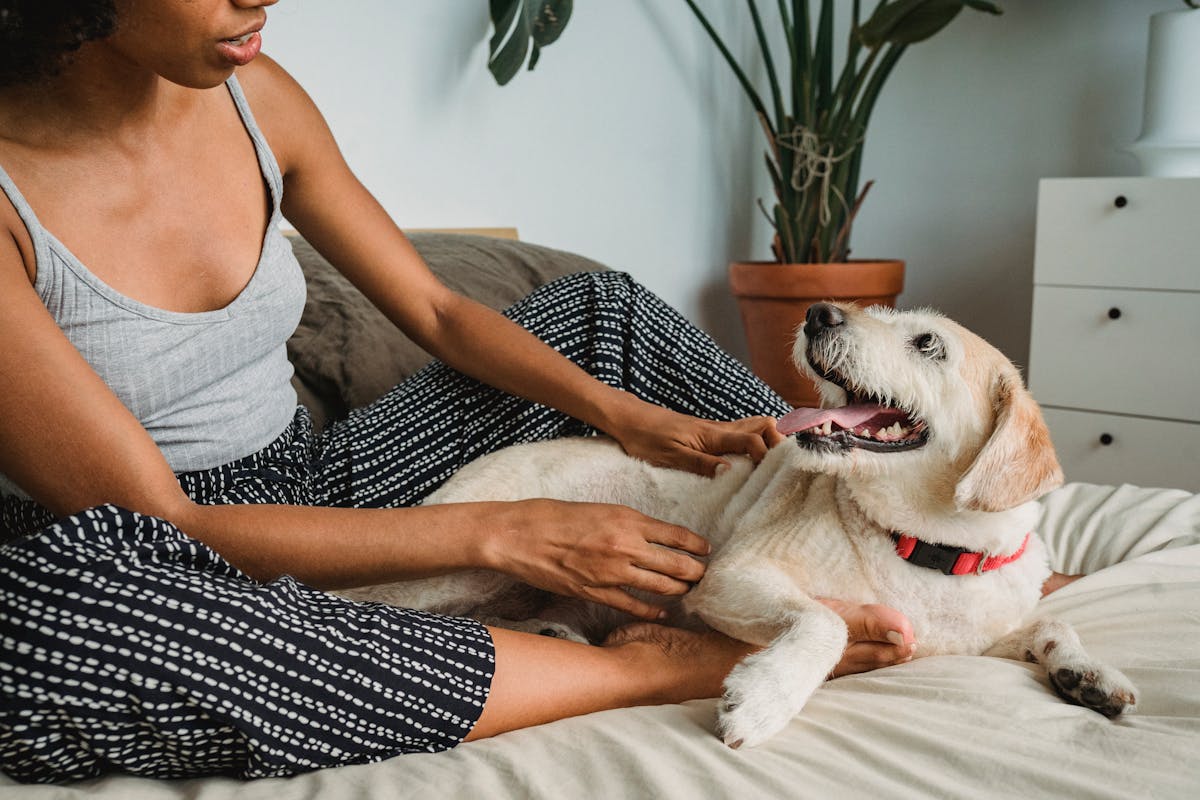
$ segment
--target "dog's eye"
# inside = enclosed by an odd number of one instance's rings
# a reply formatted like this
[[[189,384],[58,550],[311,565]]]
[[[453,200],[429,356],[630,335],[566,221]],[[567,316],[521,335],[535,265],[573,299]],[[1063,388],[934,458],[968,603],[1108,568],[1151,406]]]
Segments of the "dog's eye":
[[[911,346],[921,355],[929,359],[940,360],[945,358],[945,349],[942,341],[936,334],[930,333],[923,333],[911,339]]]

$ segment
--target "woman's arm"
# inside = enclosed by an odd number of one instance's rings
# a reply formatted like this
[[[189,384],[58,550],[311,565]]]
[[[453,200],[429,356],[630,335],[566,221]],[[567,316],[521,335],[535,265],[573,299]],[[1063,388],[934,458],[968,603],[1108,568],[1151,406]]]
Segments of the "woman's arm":
[[[632,454],[654,463],[711,475],[722,462],[721,453],[745,453],[756,460],[781,439],[770,419],[758,418],[731,423],[707,422],[655,406],[600,382],[516,324],[487,307],[452,292],[433,275],[403,233],[347,166],[322,116],[300,86],[275,63],[262,56],[238,75],[285,175],[284,212],[291,223],[397,325],[419,345],[449,365],[503,391],[556,408],[613,436]]]
[[[154,441],[61,332],[29,282],[33,253],[22,225],[10,206],[0,214],[0,347],[0,470],[55,514],[66,514],[106,502],[169,520],[216,550],[237,567],[263,581],[286,573],[319,588],[344,588],[477,567],[504,571],[556,592],[598,600],[652,619],[658,610],[619,589],[626,584],[665,594],[681,594],[703,571],[698,562],[659,543],[703,555],[708,546],[692,533],[617,507],[536,501],[371,510],[254,505],[198,506],[186,496]],[[530,522],[544,532],[537,537],[519,535]],[[605,529],[616,513],[622,523],[614,529]]]

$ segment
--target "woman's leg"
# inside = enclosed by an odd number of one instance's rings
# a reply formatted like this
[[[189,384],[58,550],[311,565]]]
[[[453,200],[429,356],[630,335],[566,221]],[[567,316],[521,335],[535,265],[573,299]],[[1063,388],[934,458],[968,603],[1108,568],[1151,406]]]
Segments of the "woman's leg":
[[[19,780],[44,782],[82,779],[115,770],[162,778],[225,773],[253,777],[288,775],[328,766],[369,762],[408,752],[430,752],[454,746],[470,731],[484,707],[494,670],[491,636],[480,623],[373,604],[360,604],[310,589],[286,577],[264,585],[250,580],[209,549],[164,521],[107,506],[92,509],[0,548],[0,770]]]
[[[628,706],[671,703],[719,696],[728,671],[756,648],[713,631],[700,633],[648,623],[637,623],[615,631],[603,648],[499,629],[491,629],[495,644],[496,669],[485,709],[467,739],[471,740],[584,713]],[[911,660],[912,647],[887,643],[889,632],[905,629],[911,638],[909,623],[895,609],[822,600],[847,622],[849,645],[832,676],[836,677]]]
[[[624,389],[648,401],[700,417],[729,420],[759,414],[782,415],[790,408],[749,370],[653,294],[621,272],[595,272],[568,276],[541,287],[504,313],[603,382]],[[594,429],[555,410],[494,390],[436,361],[375,402],[355,411],[327,431],[321,453],[328,482],[323,490],[328,504],[350,506],[400,506],[417,504],[466,463],[511,444],[595,433]]]

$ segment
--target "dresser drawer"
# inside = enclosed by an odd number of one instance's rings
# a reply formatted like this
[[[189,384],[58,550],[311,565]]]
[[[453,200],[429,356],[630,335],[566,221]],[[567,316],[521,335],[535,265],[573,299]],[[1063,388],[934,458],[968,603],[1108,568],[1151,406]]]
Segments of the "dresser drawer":
[[[1096,179],[1045,179],[1039,185],[1035,262],[1035,283],[1048,284],[1200,291],[1200,178],[1100,178]]]
[[[1200,294],[1035,286],[1028,381],[1035,398],[1044,405],[1200,422],[1200,375],[1196,369],[1200,338]]]
[[[1042,407],[1043,412],[1067,480],[1114,485],[1129,483],[1147,487],[1179,488],[1200,493],[1200,424],[1153,420]]]

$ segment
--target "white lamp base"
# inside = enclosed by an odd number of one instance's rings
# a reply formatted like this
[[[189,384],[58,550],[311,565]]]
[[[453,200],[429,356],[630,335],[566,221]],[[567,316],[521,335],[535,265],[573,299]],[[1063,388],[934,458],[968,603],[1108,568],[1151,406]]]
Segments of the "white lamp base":
[[[1144,104],[1143,126],[1139,139],[1129,148],[1140,161],[1144,174],[1157,177],[1200,176],[1200,9],[1180,9],[1153,14],[1150,19]]]
[[[1151,177],[1200,177],[1200,143],[1158,142],[1140,139],[1127,148],[1137,157],[1143,175]]]

